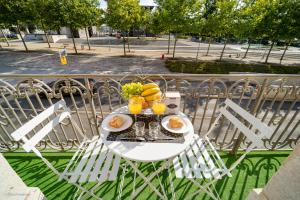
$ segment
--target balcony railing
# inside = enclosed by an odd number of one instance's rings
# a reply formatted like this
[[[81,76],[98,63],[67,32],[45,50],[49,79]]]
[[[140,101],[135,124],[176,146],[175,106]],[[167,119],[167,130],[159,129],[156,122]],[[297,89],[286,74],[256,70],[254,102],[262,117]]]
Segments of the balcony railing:
[[[144,82],[151,80],[159,83],[164,90],[172,91],[173,90],[180,91],[182,97],[181,104],[181,111],[188,115],[193,123],[196,134],[204,134],[211,126],[219,112],[219,107],[226,98],[232,99],[244,108],[275,129],[271,138],[265,141],[264,146],[267,150],[293,148],[300,138],[300,117],[299,113],[300,103],[300,75],[247,75],[243,74],[225,75],[196,75],[180,74],[152,75],[143,76],[137,75],[83,75],[64,75],[0,75],[0,145],[2,151],[11,151],[19,149],[19,144],[13,141],[10,135],[13,131],[63,97],[72,111],[73,116],[85,134],[89,136],[100,134],[98,128],[104,116],[116,108],[126,104],[120,94],[120,84],[138,80]],[[50,148],[63,151],[69,150],[80,143],[70,124],[63,124],[39,144],[40,148]],[[248,144],[240,135],[233,125],[221,121],[217,130],[211,136],[211,140],[219,150],[243,148]]]

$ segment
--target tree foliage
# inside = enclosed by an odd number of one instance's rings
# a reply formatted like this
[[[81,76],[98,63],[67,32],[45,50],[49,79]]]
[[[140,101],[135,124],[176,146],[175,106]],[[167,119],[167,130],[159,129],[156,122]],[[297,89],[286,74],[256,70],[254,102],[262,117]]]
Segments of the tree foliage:
[[[7,26],[15,25],[19,28],[21,26],[26,26],[34,24],[46,30],[57,30],[61,27],[68,27],[73,30],[88,27],[94,25],[100,26],[104,22],[114,29],[123,32],[123,36],[131,30],[136,30],[141,29],[155,34],[164,33],[173,33],[175,36],[173,55],[175,53],[176,41],[176,36],[182,34],[199,35],[226,39],[231,38],[246,39],[250,40],[263,38],[272,41],[268,56],[270,53],[275,42],[284,39],[287,44],[300,37],[300,0],[182,0],[155,0],[157,7],[153,10],[142,8],[139,4],[139,0],[109,0],[106,13],[99,8],[99,0],[0,0],[0,24]],[[170,48],[170,40],[169,38],[168,53]],[[25,41],[23,41],[25,47]]]
[[[32,1],[30,0],[0,0],[0,21],[6,24],[15,25],[20,24],[18,25],[32,23],[34,20],[34,15],[31,13],[34,13],[34,8],[30,5],[32,5]]]
[[[57,30],[61,27],[68,27],[74,30],[74,29],[83,28],[87,26],[98,25],[103,21],[101,18],[101,11],[98,7],[98,0],[0,0],[0,22],[11,25],[24,25],[26,26],[30,24],[40,25],[44,30],[47,29]]]
[[[199,13],[200,15],[201,1],[199,0],[157,0],[158,7],[157,9],[158,15],[161,19],[160,21],[165,28],[166,29],[171,31],[171,32],[180,34],[189,33],[192,28],[193,30],[194,21],[195,23],[197,18]]]
[[[119,30],[123,32],[123,41],[124,55],[126,55],[125,44],[125,39],[124,37],[126,31],[127,33],[127,37],[130,29],[135,28],[139,28],[141,24],[142,20],[141,13],[141,8],[139,5],[139,1],[137,0],[121,0],[123,1],[115,0],[109,0],[108,3],[106,17],[106,21],[108,25],[114,29],[115,29]],[[128,43],[128,50],[129,48],[129,41]]]
[[[139,5],[139,1],[137,0],[121,0],[123,1],[115,0],[109,0],[108,3],[106,17],[106,21],[108,25],[115,29],[123,31],[127,31],[134,27],[137,27],[138,25],[141,21],[141,8]]]

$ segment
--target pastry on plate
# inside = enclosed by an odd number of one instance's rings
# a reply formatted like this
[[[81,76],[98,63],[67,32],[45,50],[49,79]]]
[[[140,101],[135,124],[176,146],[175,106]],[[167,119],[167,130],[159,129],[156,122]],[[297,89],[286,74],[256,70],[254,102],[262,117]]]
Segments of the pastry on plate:
[[[182,128],[183,126],[184,125],[182,120],[178,117],[171,117],[169,120],[169,124],[170,128]]]
[[[109,121],[109,125],[114,128],[120,128],[124,123],[124,119],[120,116],[115,116]]]

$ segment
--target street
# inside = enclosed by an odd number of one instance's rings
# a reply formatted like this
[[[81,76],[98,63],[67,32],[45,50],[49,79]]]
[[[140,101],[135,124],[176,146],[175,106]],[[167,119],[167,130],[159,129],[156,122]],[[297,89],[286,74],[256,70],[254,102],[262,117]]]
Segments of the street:
[[[173,40],[171,43],[170,50],[170,54],[166,54],[168,41],[166,39],[148,40],[142,42],[138,39],[130,39],[130,50],[127,57],[123,57],[123,48],[122,41],[114,38],[91,38],[91,50],[87,50],[86,39],[76,39],[79,55],[75,55],[72,44],[70,39],[62,40],[57,43],[53,44],[51,49],[47,48],[47,44],[39,41],[33,41],[27,42],[28,47],[32,52],[25,53],[21,41],[11,41],[11,47],[6,47],[2,44],[3,48],[0,52],[0,73],[19,74],[50,74],[73,73],[95,73],[99,74],[128,73],[171,73],[164,67],[164,63],[161,59],[162,53],[167,57],[172,57],[173,47]],[[224,53],[224,60],[240,61],[245,62],[263,62],[267,53],[268,48],[259,48],[253,44],[253,49],[249,50],[247,58],[243,59],[244,54],[247,46],[238,44],[228,44]],[[196,58],[199,43],[188,39],[179,39],[177,44],[175,57],[194,59]],[[218,60],[224,44],[211,44],[209,52],[206,57],[208,43],[200,43],[198,60]],[[287,65],[296,65],[300,63],[300,52],[299,48],[291,47],[287,50],[285,58],[281,63]],[[278,63],[283,52],[284,47],[276,48],[271,52],[269,61],[272,63]],[[59,52],[65,45],[68,53],[68,65],[60,65]]]

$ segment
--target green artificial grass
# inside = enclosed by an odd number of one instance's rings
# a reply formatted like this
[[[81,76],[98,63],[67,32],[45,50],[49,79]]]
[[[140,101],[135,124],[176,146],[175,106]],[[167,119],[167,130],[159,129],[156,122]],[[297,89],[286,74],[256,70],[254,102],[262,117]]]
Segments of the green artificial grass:
[[[226,177],[219,181],[215,186],[221,198],[225,200],[245,199],[250,191],[254,188],[263,187],[277,170],[291,151],[257,151],[249,154],[237,168],[232,172],[233,178]],[[32,153],[3,153],[10,164],[28,186],[35,187],[39,187],[46,196],[48,200],[64,200],[73,199],[76,193],[77,189],[73,186],[64,181],[58,181],[58,177],[48,169],[44,163]],[[122,178],[122,168],[120,168],[117,181],[103,183],[97,193],[105,199],[116,199]],[[174,181],[174,185],[176,192],[176,199],[183,199],[197,189],[192,183],[185,179],[175,179],[173,167],[172,174]],[[53,163],[56,168],[62,171],[71,157],[73,153],[45,153],[44,156]],[[132,185],[134,174],[130,169],[125,176],[123,188],[122,199],[128,199],[132,191]],[[145,200],[156,199],[160,199],[148,187],[141,192],[137,199]],[[171,194],[170,185],[168,179],[168,172],[164,171],[160,177],[169,199],[171,199]],[[153,171],[152,164],[143,164],[138,167],[148,176]],[[226,153],[220,153],[226,165],[229,165],[236,159]],[[210,199],[208,196],[202,193],[192,199]],[[159,188],[159,181],[156,179],[151,182]],[[140,178],[137,178],[137,185],[141,185],[142,183]],[[162,163],[156,163],[157,168]]]
[[[231,72],[239,72],[244,73],[242,72],[260,73],[283,74],[300,74],[300,66],[287,66],[267,64],[256,64],[238,63],[214,61],[198,61],[200,62],[181,60],[167,60],[164,65],[172,72],[186,73],[199,74],[228,74]]]

